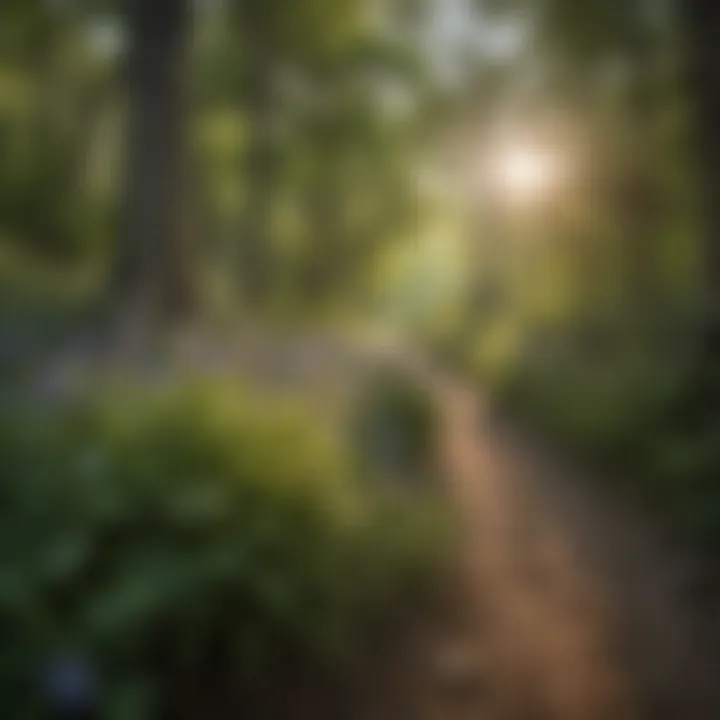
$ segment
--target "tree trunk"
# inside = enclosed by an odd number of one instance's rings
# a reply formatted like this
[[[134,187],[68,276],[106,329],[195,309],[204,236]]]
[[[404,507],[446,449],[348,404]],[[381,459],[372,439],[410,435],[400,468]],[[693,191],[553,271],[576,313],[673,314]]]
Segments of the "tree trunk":
[[[113,280],[114,296],[122,315],[129,313],[133,320],[152,320],[165,321],[179,319],[190,312],[193,304],[190,247],[188,168],[189,157],[187,131],[188,118],[187,95],[192,19],[191,0],[126,0],[125,5],[130,38],[127,60],[128,118],[126,171],[122,222]]]
[[[273,131],[273,125],[275,118],[269,78],[261,69],[256,67],[259,76],[252,79],[246,111],[248,122],[247,130],[250,146],[247,152],[245,168],[245,181],[247,189],[243,220],[241,224],[242,236],[240,240],[240,266],[239,271],[244,299],[252,307],[256,308],[266,302],[272,289],[272,223],[275,189],[276,143]]]
[[[243,299],[250,307],[257,308],[267,301],[272,290],[273,278],[272,222],[275,199],[277,160],[278,151],[276,133],[277,108],[274,87],[274,64],[276,60],[274,42],[274,16],[271,4],[261,0],[240,4],[238,20],[241,24],[246,66],[244,81],[246,130],[248,146],[243,170],[246,193],[240,229],[238,276],[240,280]]]
[[[703,266],[705,273],[706,304],[708,312],[708,328],[706,333],[705,352],[710,354],[710,362],[715,362],[720,356],[720,3],[710,0],[679,0],[683,20],[685,24],[689,67],[689,84],[695,106],[695,129],[698,170],[701,176],[702,208],[704,228],[704,249]]]

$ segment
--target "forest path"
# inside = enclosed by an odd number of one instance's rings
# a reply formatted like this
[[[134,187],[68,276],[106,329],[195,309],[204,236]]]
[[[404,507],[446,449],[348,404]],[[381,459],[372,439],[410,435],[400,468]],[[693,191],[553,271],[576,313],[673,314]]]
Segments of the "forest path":
[[[602,488],[556,460],[539,445],[502,419],[464,381],[435,373],[428,376],[444,413],[442,445],[448,487],[461,516],[463,544],[458,577],[460,627],[442,629],[413,654],[410,682],[418,689],[411,720],[506,720],[717,720],[720,716],[720,667],[712,661],[713,645],[708,616],[701,613],[689,594],[695,571],[688,558],[664,545],[655,530]]]

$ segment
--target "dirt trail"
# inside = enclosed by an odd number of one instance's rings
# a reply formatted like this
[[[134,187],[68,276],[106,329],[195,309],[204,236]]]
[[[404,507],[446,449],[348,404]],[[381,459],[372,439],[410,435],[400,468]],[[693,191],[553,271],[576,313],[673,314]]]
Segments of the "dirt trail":
[[[454,379],[433,379],[444,413],[443,453],[452,494],[461,512],[464,546],[458,578],[460,627],[441,629],[413,653],[411,672],[418,697],[407,717],[422,720],[719,720],[720,710],[715,684],[720,685],[720,668],[713,662],[707,628],[709,621],[687,595],[693,570],[687,559],[666,549],[649,526],[573,471],[560,465],[483,406],[466,386]]]

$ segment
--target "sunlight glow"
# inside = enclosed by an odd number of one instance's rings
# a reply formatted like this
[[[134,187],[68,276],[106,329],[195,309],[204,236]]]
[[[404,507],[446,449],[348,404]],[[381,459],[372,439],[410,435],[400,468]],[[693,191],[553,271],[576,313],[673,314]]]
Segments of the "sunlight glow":
[[[506,195],[512,199],[521,200],[530,200],[535,199],[549,190],[556,180],[556,167],[551,156],[537,148],[519,145],[513,145],[503,149],[498,153],[493,170],[494,181]]]

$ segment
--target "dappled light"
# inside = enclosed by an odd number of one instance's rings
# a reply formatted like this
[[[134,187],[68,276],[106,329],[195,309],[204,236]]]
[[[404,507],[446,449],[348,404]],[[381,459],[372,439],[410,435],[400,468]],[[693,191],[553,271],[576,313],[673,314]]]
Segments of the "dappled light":
[[[0,13],[0,705],[3,719],[100,720],[717,720],[720,716],[720,92],[720,12],[711,1],[542,0],[1,0]]]

